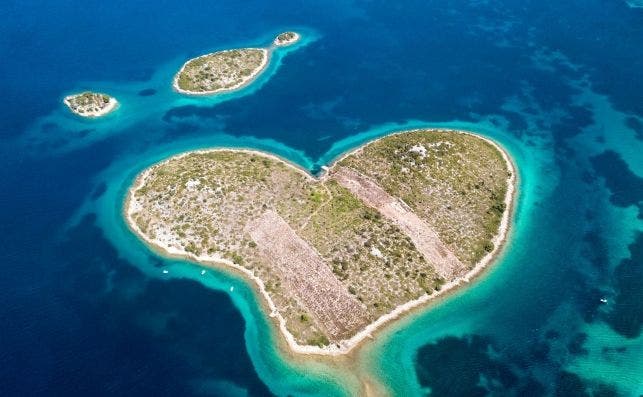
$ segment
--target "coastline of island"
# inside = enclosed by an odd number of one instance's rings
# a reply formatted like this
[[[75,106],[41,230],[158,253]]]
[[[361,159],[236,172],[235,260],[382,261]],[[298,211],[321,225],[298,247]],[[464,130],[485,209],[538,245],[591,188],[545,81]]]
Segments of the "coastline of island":
[[[86,118],[96,118],[104,116],[114,111],[118,107],[119,103],[115,98],[105,94],[86,91],[78,94],[69,95],[64,98],[63,102],[73,114]]]
[[[447,130],[451,132],[472,135],[487,142],[499,151],[509,171],[506,194],[504,200],[506,208],[502,215],[497,233],[493,239],[494,249],[477,262],[474,267],[465,274],[443,285],[441,289],[402,304],[371,322],[351,337],[325,346],[305,345],[298,343],[293,334],[287,329],[286,320],[281,314],[269,294],[264,281],[247,268],[219,255],[201,254],[197,255],[165,245],[156,239],[151,238],[141,231],[133,217],[134,213],[140,210],[131,199],[132,193],[140,188],[149,174],[152,167],[150,167],[137,176],[133,185],[128,191],[124,206],[124,214],[128,227],[149,246],[163,255],[191,260],[201,265],[214,268],[225,272],[231,270],[245,277],[257,286],[253,290],[263,297],[259,302],[265,299],[261,304],[267,306],[265,314],[277,325],[291,352],[310,355],[342,356],[354,351],[363,341],[373,337],[373,333],[382,329],[384,325],[416,309],[423,307],[441,297],[453,292],[480,275],[499,254],[506,243],[510,227],[510,220],[514,210],[517,173],[511,159],[502,147],[490,139],[464,131]],[[264,157],[281,162],[312,181],[324,181],[337,165],[345,158],[380,140],[396,134],[402,134],[410,131],[403,131],[390,134],[366,143],[349,151],[330,164],[322,175],[316,178],[305,170],[286,160],[272,154],[254,150],[242,149],[207,149],[187,152],[171,158],[175,159],[195,153],[226,152],[242,152]]]
[[[280,34],[274,39],[273,44],[275,46],[283,47],[288,46],[294,44],[299,41],[301,37],[299,33],[291,31],[287,31]]]
[[[224,50],[202,55],[191,59],[184,63],[179,71],[175,76],[173,80],[172,86],[175,91],[179,93],[191,96],[208,96],[238,90],[247,86],[253,82],[267,67],[269,63],[271,55],[269,49],[263,48],[242,48],[235,51],[260,51],[262,55],[261,63],[257,67],[253,69],[251,73],[243,78],[238,82],[229,86],[217,88],[213,90],[197,91],[180,88],[179,79],[182,73],[184,73],[189,63],[193,61],[210,57],[220,54],[236,50]]]
[[[301,34],[294,32],[285,32],[278,35],[269,47],[263,48],[257,48],[251,47],[216,51],[187,60],[173,78],[172,87],[178,93],[191,96],[209,96],[238,90],[247,86],[255,81],[257,77],[267,69],[273,52],[278,47],[284,47],[292,45],[300,40]],[[256,53],[262,54],[258,62],[253,58]],[[239,63],[230,65],[230,60]],[[247,58],[244,65],[243,61],[242,57]],[[215,71],[220,73],[215,76]]]

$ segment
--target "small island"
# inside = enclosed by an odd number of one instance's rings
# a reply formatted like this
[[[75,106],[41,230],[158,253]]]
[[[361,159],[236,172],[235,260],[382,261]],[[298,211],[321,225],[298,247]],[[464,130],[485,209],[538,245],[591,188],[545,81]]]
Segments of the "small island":
[[[295,43],[300,40],[300,35],[297,33],[292,31],[288,31],[282,33],[277,36],[273,42],[274,46],[287,46],[291,45]]]
[[[83,117],[101,117],[115,110],[118,104],[116,99],[108,95],[102,93],[88,92],[84,92],[82,93],[68,96],[64,98],[64,102],[71,111],[76,114]]]
[[[186,94],[209,95],[240,88],[254,79],[266,66],[268,62],[268,50],[261,48],[246,48],[221,51],[205,55],[192,59],[185,63],[175,78],[174,87],[178,92]]]
[[[143,171],[129,191],[123,208],[127,222],[133,232],[162,253],[192,259],[205,266],[239,272],[257,287],[268,315],[273,318],[293,351],[318,354],[344,354],[383,324],[472,278],[494,258],[506,236],[514,190],[515,172],[507,154],[493,142],[473,134],[449,130],[424,129],[396,133],[369,143],[342,157],[317,178],[288,162],[260,151],[220,149],[189,152],[170,158]]]
[[[272,52],[276,46],[287,46],[299,40],[300,35],[294,32],[286,32],[279,35],[273,42],[274,47],[264,48],[244,48],[219,51],[204,55],[188,60],[181,68],[174,78],[173,87],[179,93],[190,95],[212,95],[236,90],[252,82],[266,69]]]

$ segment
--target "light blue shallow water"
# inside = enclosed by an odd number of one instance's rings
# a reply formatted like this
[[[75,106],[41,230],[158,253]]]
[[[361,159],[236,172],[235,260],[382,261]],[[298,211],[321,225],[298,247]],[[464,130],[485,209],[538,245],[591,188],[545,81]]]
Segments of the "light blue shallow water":
[[[1,109],[0,223],[4,231],[0,246],[3,276],[0,280],[0,395],[349,395],[366,372],[396,395],[643,395],[643,78],[643,11],[620,2],[595,1],[509,1],[446,5],[440,2],[346,4],[247,2],[123,4],[84,3],[82,7],[41,2],[2,4],[0,84],[8,100]],[[242,280],[184,262],[156,256],[129,232],[121,216],[123,197],[137,172],[175,153],[206,147],[248,147],[272,152],[314,172],[343,153],[389,132],[428,126],[464,129],[492,138],[509,150],[519,170],[519,194],[509,242],[498,262],[483,277],[452,296],[383,330],[358,354],[354,369],[342,372],[326,364],[293,359],[277,349],[277,337],[248,286]],[[171,78],[186,58],[222,48],[267,45],[278,32],[289,29],[300,31],[304,38],[297,46],[277,50],[268,69],[255,83],[234,93],[210,98],[186,98],[171,91]],[[122,107],[102,120],[82,120],[68,113],[59,101],[66,95],[81,89],[97,89],[117,96]]]

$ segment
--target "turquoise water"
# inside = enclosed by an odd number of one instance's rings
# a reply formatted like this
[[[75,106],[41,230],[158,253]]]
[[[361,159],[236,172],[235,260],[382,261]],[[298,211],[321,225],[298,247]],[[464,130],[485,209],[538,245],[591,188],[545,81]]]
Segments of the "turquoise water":
[[[387,2],[321,4],[250,2],[104,4],[87,1],[82,8],[61,4],[10,2],[2,5],[0,84],[9,100],[0,109],[0,176],[6,188],[0,190],[0,262],[4,267],[0,285],[0,395],[352,395],[367,376],[395,395],[642,395],[643,391],[643,83],[643,10],[627,6],[626,2],[579,1],[513,1],[449,4],[429,1],[394,4]],[[183,261],[162,258],[142,244],[125,226],[121,212],[126,191],[139,171],[175,153],[206,147],[245,147],[272,152],[315,173],[346,151],[391,132],[426,127],[466,129],[498,141],[513,156],[519,173],[518,197],[509,242],[496,264],[470,286],[378,332],[348,368],[290,356],[279,349],[279,337],[262,312],[252,289],[241,279]],[[240,46],[267,46],[280,31],[300,31],[304,39],[295,46],[276,50],[267,70],[250,86],[229,94],[208,98],[183,97],[171,91],[172,76],[186,59],[209,51]],[[84,120],[70,114],[60,102],[65,95],[87,88],[116,95],[122,107],[102,120]]]

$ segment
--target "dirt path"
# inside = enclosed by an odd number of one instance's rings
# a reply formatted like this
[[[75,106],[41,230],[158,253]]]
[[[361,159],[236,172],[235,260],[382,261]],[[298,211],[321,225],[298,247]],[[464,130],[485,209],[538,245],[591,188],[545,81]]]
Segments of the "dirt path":
[[[377,210],[384,216],[395,223],[406,235],[410,237],[415,246],[434,267],[437,273],[446,280],[450,280],[466,271],[465,267],[453,253],[440,239],[438,235],[425,221],[420,218],[402,201],[390,195],[373,181],[353,170],[345,167],[338,167],[332,175],[338,182],[353,193],[367,205]]]
[[[333,198],[332,192],[329,190],[325,183],[326,182],[321,181],[320,184],[325,190],[328,195],[328,197],[314,212],[309,215],[299,228],[300,231],[304,229],[313,217],[329,203]]]

